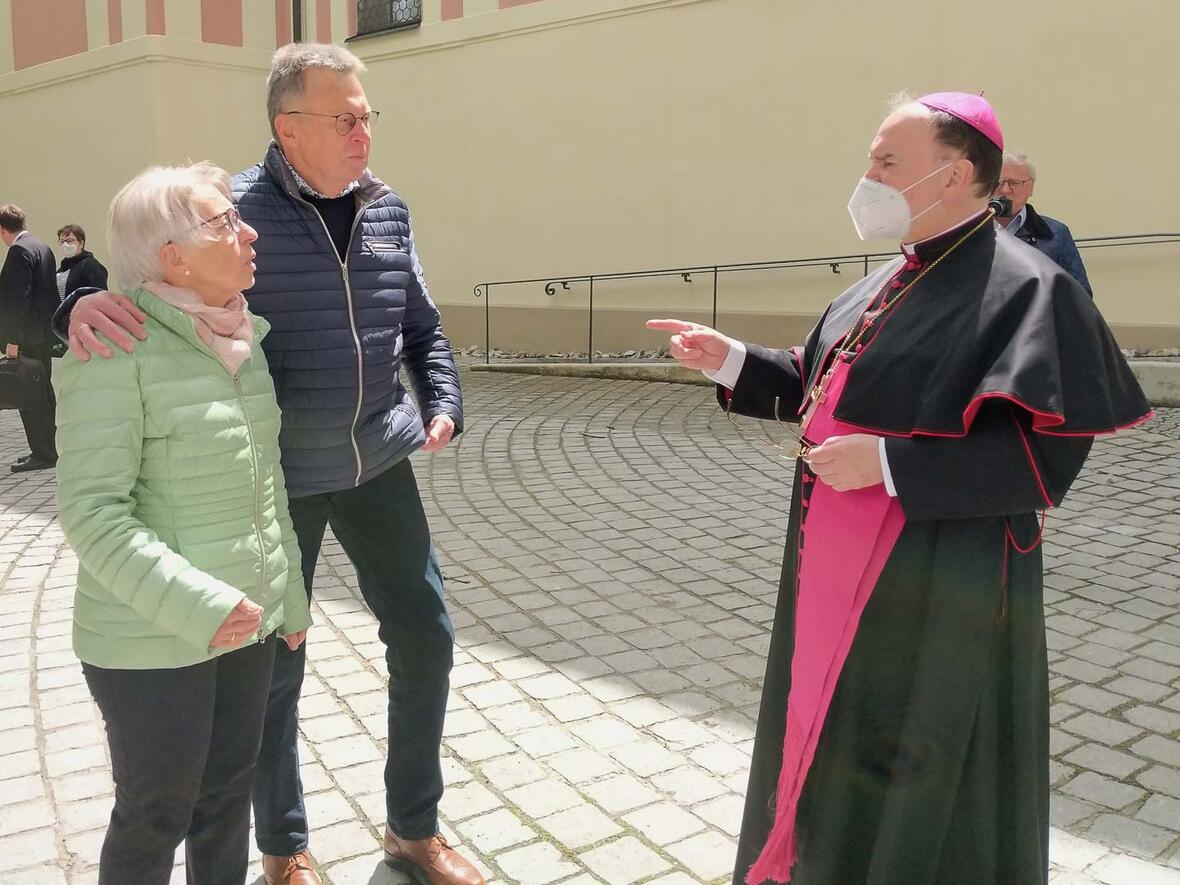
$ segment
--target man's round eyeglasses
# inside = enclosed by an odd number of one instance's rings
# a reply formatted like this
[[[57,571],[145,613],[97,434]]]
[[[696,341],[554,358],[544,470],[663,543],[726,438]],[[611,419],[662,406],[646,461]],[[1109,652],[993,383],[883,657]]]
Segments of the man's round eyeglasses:
[[[336,132],[340,135],[347,135],[354,129],[358,122],[362,123],[371,128],[377,121],[381,112],[375,110],[371,110],[359,116],[349,112],[335,115],[293,110],[284,112],[291,115],[303,115],[330,118],[334,119]]]
[[[224,212],[205,220],[201,221],[199,226],[208,226],[216,232],[222,233],[228,230],[236,235],[241,229],[241,216],[236,208],[232,207]]]
[[[1019,179],[1001,179],[998,183],[998,188],[1007,188],[1013,190],[1019,189],[1029,182],[1032,179],[1017,180]]]

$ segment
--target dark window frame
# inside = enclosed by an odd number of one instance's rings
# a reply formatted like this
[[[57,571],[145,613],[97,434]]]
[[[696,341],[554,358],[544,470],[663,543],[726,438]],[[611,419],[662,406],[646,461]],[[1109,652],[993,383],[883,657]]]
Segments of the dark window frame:
[[[346,38],[346,42],[373,36],[414,29],[422,25],[422,0],[366,0],[378,9],[372,11],[385,22],[365,30],[365,0],[357,0],[357,33]],[[416,13],[416,17],[397,24],[393,14],[394,8],[400,5],[408,6],[407,13],[412,16]],[[381,16],[382,11],[385,15]]]

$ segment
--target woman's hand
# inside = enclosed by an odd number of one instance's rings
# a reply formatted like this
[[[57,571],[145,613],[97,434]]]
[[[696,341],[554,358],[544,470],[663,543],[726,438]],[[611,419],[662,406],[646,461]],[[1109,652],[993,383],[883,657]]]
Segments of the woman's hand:
[[[295,652],[305,640],[307,635],[307,630],[305,629],[282,637],[286,643],[290,651]]]
[[[230,613],[214,635],[210,643],[210,647],[233,647],[253,639],[261,624],[263,608],[244,597]]]

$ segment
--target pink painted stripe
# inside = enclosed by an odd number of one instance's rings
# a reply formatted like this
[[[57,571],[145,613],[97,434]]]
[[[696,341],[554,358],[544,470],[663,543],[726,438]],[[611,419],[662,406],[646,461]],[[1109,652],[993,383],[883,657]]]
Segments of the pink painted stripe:
[[[292,7],[289,0],[275,0],[276,44],[276,49],[292,42]]]
[[[316,29],[317,41],[324,43],[330,43],[332,38],[331,29],[331,9],[330,0],[317,0],[316,9]]]
[[[441,15],[442,20],[450,20],[464,17],[464,5],[463,0],[442,0]]]
[[[85,0],[57,0],[51,15],[46,13],[44,0],[11,0],[12,45],[14,69],[18,70],[57,59],[85,52],[88,46]]]
[[[146,33],[150,35],[164,35],[166,31],[165,8],[165,0],[145,0],[146,24]]]
[[[202,42],[233,46],[243,46],[243,17],[242,0],[201,0]]]
[[[120,43],[123,39],[122,6],[121,0],[107,0],[109,29],[109,42],[113,44]]]

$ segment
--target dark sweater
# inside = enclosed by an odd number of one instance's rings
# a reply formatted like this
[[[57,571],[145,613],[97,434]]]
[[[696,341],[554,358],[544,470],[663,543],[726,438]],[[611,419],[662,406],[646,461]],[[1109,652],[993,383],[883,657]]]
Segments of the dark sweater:
[[[72,257],[63,258],[56,273],[68,272],[64,293],[68,296],[77,289],[87,287],[98,289],[106,289],[108,285],[108,271],[95,257],[91,252],[84,250]]]

